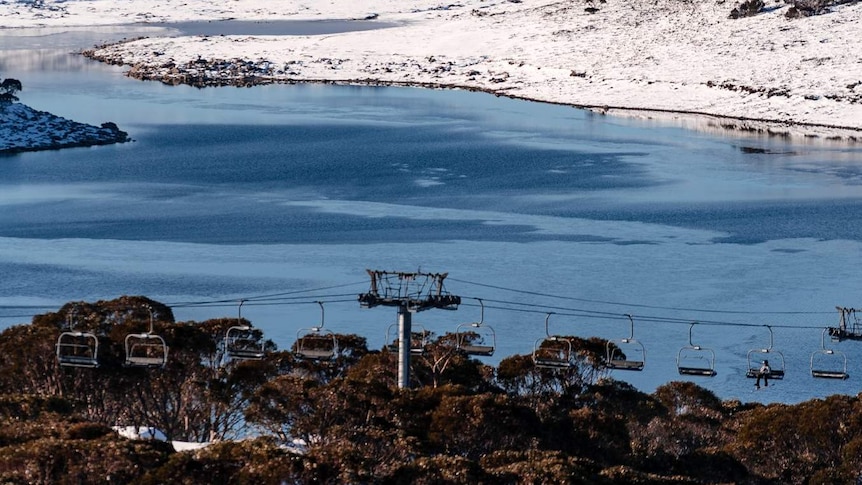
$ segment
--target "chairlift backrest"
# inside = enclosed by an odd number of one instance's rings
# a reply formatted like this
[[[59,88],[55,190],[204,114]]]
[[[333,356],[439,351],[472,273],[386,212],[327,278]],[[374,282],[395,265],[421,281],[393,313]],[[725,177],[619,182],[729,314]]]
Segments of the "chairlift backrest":
[[[468,324],[461,324],[456,329],[458,349],[469,355],[482,356],[492,356],[496,348],[496,336],[492,328],[486,325],[478,325],[476,322]]]
[[[556,370],[570,368],[574,366],[574,351],[573,346],[570,340],[560,336],[550,335],[549,328],[549,321],[550,317],[553,313],[550,312],[546,314],[545,323],[546,337],[537,339],[534,346],[533,355],[533,362],[536,367]]]
[[[533,362],[536,367],[551,369],[562,369],[574,367],[574,352],[572,344],[569,339],[558,336],[552,336],[536,340],[533,352]]]
[[[62,332],[58,338],[56,346],[56,354],[58,362],[61,366],[94,368],[99,366],[98,357],[98,350],[99,344],[98,339],[94,334],[86,332]]]
[[[429,342],[429,333],[422,324],[412,323],[411,327],[410,346],[410,353],[414,355],[423,355]],[[392,323],[387,328],[385,344],[387,349],[391,352],[397,353],[400,345],[398,327],[399,329],[399,323]]]
[[[74,311],[67,314],[67,320],[68,330],[60,334],[56,343],[56,354],[59,365],[69,367],[78,367],[93,368],[99,366],[98,355],[99,343],[98,338],[95,334],[88,332],[74,331]]]
[[[773,349],[774,335],[771,326],[765,325],[770,333],[770,341],[768,347],[757,349],[751,349],[747,355],[747,365],[746,378],[757,378],[761,373],[761,369],[764,361],[769,361],[769,373],[768,378],[776,380],[784,379],[785,373],[785,360],[783,354],[779,351]]]
[[[483,356],[492,356],[496,347],[496,335],[493,328],[484,323],[484,306],[481,299],[477,299],[481,307],[480,321],[460,325],[456,328],[457,348],[468,355]]]
[[[149,331],[138,334],[128,334],[125,339],[125,358],[124,365],[130,367],[141,367],[150,368],[163,367],[166,365],[168,356],[168,347],[165,341],[161,336],[154,334],[154,316],[152,308],[147,306],[150,315],[149,326]]]
[[[262,336],[260,332],[248,325],[242,323],[241,308],[245,300],[240,300],[238,312],[238,324],[228,328],[225,334],[224,341],[225,354],[231,359],[242,360],[261,360],[265,355],[265,346]]]
[[[615,340],[608,340],[607,345],[606,366],[611,369],[618,370],[623,370],[642,371],[645,365],[645,361],[646,351],[642,343],[634,338],[633,321],[632,316],[627,314],[630,322],[630,333],[629,337]]]
[[[265,355],[264,344],[261,338],[250,325],[238,325],[229,328],[226,333],[225,340],[225,349],[228,356],[233,359],[244,360],[261,360]]]
[[[696,322],[693,322],[690,327],[689,338],[689,345],[681,348],[678,353],[677,360],[677,367],[680,375],[686,375],[706,377],[712,377],[716,375],[715,366],[715,351],[692,343],[692,330]]]
[[[323,328],[324,324],[324,311],[322,302],[318,302],[321,309],[321,321],[319,326],[306,329],[301,329],[297,334],[297,340],[294,353],[298,358],[312,360],[331,360],[336,358],[338,353],[338,343],[335,334],[328,330]]]
[[[829,328],[824,328],[821,337],[821,349],[815,351],[811,354],[810,365],[810,372],[813,378],[838,379],[846,379],[850,377],[847,371],[847,359],[845,354],[840,351],[831,349],[826,347],[825,341]]]

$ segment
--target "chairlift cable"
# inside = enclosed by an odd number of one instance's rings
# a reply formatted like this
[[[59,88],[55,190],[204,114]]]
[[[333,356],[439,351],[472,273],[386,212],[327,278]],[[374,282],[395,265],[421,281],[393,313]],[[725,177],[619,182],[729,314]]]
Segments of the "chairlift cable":
[[[535,313],[546,313],[548,309],[560,312],[567,312],[558,314],[569,316],[592,318],[617,319],[625,316],[625,314],[576,308],[552,306],[503,300],[483,299],[484,301],[535,308],[541,309],[539,310],[517,310],[521,311]],[[637,316],[639,320],[650,321],[656,323],[678,323],[689,324],[692,319],[688,318],[646,315],[634,315],[632,316]],[[698,320],[698,322],[706,325],[755,327],[756,326],[763,326],[763,323],[731,322],[716,320]],[[776,328],[822,328],[822,325],[809,326],[789,325],[769,325]],[[493,308],[507,310],[515,310],[510,308],[489,306],[488,308]],[[470,302],[461,304],[471,306]],[[750,312],[750,314],[758,314],[755,312]]]
[[[363,282],[358,282],[314,288],[300,290],[296,290],[288,292],[283,292],[253,296],[243,297],[245,301],[251,300],[264,299],[274,297],[284,296],[333,289],[359,285],[360,284],[367,285],[367,281],[361,281]],[[225,303],[230,302],[234,304],[237,300],[237,298],[232,298],[230,299],[214,300],[198,302],[197,301],[183,302],[177,302],[167,305],[172,307],[185,306],[192,306],[201,304],[218,303]]]
[[[261,300],[242,298],[246,303],[247,306],[274,305],[285,305],[314,302],[320,300],[327,302],[340,302],[355,301],[355,294],[349,294],[317,295],[307,295],[300,297],[289,298],[285,297],[279,299],[265,300]],[[173,308],[198,307],[232,307],[236,305],[237,298],[232,299],[203,301],[191,303],[166,303],[166,306]],[[348,296],[352,297],[351,299],[329,300],[332,298],[340,298]],[[293,300],[299,300],[301,297],[302,301],[290,301]]]
[[[709,313],[732,314],[765,314],[788,315],[820,314],[824,314],[832,312],[776,311],[748,311],[718,310],[678,307],[668,307],[652,305],[625,303],[581,298],[557,295],[526,290],[522,290],[487,284],[468,281],[450,277],[449,280],[461,283],[530,295],[569,300],[620,306],[679,311],[685,311]]]
[[[524,306],[532,308],[515,308],[504,306],[485,305],[485,308],[507,311],[541,314],[545,314],[550,310],[554,310],[555,315],[596,319],[617,319],[625,317],[625,314],[620,313],[600,312],[562,307],[553,307],[515,302],[487,299],[483,301],[514,305]],[[691,318],[666,317],[646,315],[631,314],[640,321],[690,325]],[[698,323],[707,326],[728,326],[751,327],[763,327],[763,323],[732,322],[707,320],[698,320]],[[773,328],[808,329],[822,329],[823,325],[793,325],[769,324]],[[471,306],[468,302],[467,306]]]

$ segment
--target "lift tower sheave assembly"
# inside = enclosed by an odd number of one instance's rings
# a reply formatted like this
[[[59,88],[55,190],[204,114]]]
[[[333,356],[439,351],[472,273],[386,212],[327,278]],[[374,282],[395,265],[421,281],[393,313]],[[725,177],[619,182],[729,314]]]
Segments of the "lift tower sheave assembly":
[[[379,306],[397,307],[399,329],[398,342],[398,388],[410,388],[410,365],[412,326],[412,314],[434,308],[439,309],[456,310],[461,301],[460,297],[452,295],[445,291],[443,283],[449,273],[397,272],[373,270],[366,270],[371,279],[369,292],[360,294],[358,298],[361,307],[368,308]]]
[[[832,341],[837,342],[844,340],[862,340],[862,324],[856,314],[858,309],[836,306],[839,313],[839,323],[838,327],[828,327],[829,334]]]

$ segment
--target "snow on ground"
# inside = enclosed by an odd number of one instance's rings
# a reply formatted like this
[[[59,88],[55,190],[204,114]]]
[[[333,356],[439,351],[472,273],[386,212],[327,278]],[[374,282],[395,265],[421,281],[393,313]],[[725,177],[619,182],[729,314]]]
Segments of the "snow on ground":
[[[167,441],[167,439],[163,432],[155,428],[147,426],[114,426],[113,428],[119,435],[129,439],[134,439],[147,440],[149,439],[163,441]]]
[[[152,440],[167,441],[167,438],[162,431],[152,427],[146,426],[115,426],[111,427],[121,436],[131,440]],[[207,442],[203,443],[179,441],[170,441],[176,452],[199,450],[208,446],[212,443]]]
[[[172,22],[194,20],[278,20],[367,19],[396,25],[388,28],[321,35],[220,35],[147,38],[97,49],[95,55],[163,79],[178,73],[187,75],[195,60],[247,60],[266,67],[266,75],[275,80],[419,84],[487,90],[503,95],[593,108],[601,112],[689,119],[674,112],[716,115],[714,124],[772,130],[776,132],[862,139],[862,3],[844,4],[823,15],[791,20],[784,17],[789,5],[769,2],[765,13],[741,19],[728,18],[735,2],[676,0],[467,0],[451,3],[443,1],[337,0],[322,2],[287,0],[277,2],[196,0],[138,0],[44,1],[42,8],[30,8],[31,2],[0,1],[0,13],[7,27],[115,24],[137,22]]]

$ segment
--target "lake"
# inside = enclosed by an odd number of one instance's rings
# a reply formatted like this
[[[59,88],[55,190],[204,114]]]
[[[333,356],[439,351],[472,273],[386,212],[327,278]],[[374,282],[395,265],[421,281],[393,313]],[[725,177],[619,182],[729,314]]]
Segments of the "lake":
[[[838,324],[837,306],[858,307],[862,284],[857,273],[862,249],[862,147],[823,141],[687,130],[658,121],[606,117],[562,106],[539,104],[462,91],[309,85],[198,89],[131,80],[119,68],[95,63],[68,52],[110,39],[139,33],[124,27],[106,31],[3,31],[0,76],[21,80],[23,104],[91,125],[113,120],[135,140],[127,144],[19,154],[0,158],[0,326],[28,323],[34,314],[55,310],[68,301],[91,301],[142,294],[172,306],[178,321],[237,316],[239,299],[248,299],[241,312],[281,348],[288,348],[302,329],[321,324],[319,301],[324,301],[326,329],[366,336],[370,347],[380,349],[396,316],[394,308],[361,309],[356,296],[370,289],[366,269],[447,273],[446,289],[464,299],[457,312],[434,310],[418,313],[413,321],[440,335],[480,318],[479,298],[485,303],[484,322],[495,330],[498,348],[490,364],[512,354],[529,354],[544,335],[547,313],[550,334],[628,338],[631,313],[635,336],[646,348],[645,371],[611,374],[648,392],[671,380],[691,379],[728,400],[796,402],[837,393],[856,395],[862,375],[862,342],[824,343],[836,351],[825,365],[847,364],[850,380],[813,379],[809,374],[812,357],[820,358],[822,328]],[[774,350],[785,357],[787,378],[755,394],[746,374],[748,352],[770,345],[767,324],[774,332]],[[681,377],[676,360],[690,343],[714,351],[717,377]],[[160,27],[140,27],[148,35],[164,35]]]

